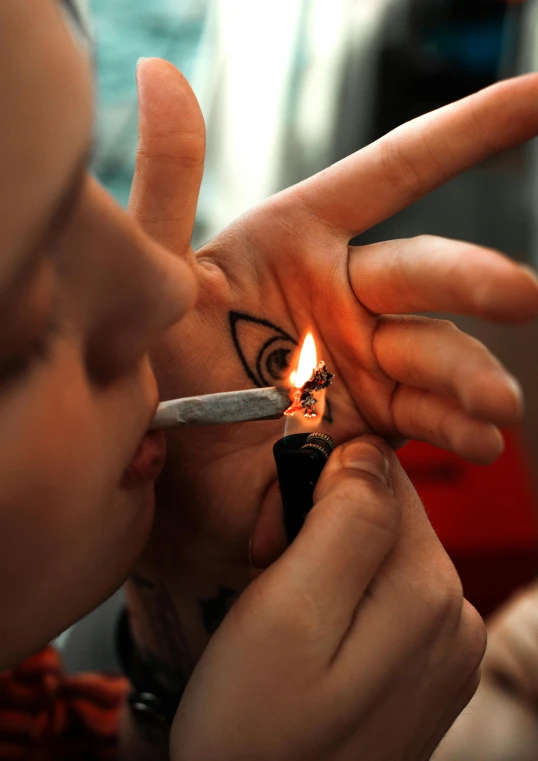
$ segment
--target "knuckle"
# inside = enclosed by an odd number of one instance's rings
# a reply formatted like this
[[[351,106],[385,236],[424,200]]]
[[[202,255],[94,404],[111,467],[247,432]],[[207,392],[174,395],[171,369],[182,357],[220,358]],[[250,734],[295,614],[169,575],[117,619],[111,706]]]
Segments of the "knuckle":
[[[480,314],[488,315],[494,308],[498,298],[498,286],[495,280],[486,277],[478,278],[473,278],[473,287],[470,291],[470,301],[475,310]]]
[[[409,245],[413,248],[423,248],[426,250],[431,250],[439,245],[439,237],[425,233],[414,236],[409,239]]]
[[[456,632],[459,628],[461,622],[464,600],[462,584],[456,571],[447,555],[445,559],[436,560],[436,565],[430,565],[435,569],[435,573],[425,574],[422,578],[418,595],[420,603],[424,610],[428,610],[431,630],[437,636],[449,632]]]
[[[386,179],[396,191],[408,198],[415,198],[423,193],[425,187],[429,186],[432,172],[442,181],[448,180],[451,175],[451,168],[431,144],[428,129],[417,123],[413,125],[405,125],[393,131],[380,140],[380,147]],[[410,151],[410,141],[405,138],[413,134],[412,142],[413,147]]]
[[[184,169],[191,169],[198,168],[204,163],[205,155],[205,140],[203,135],[184,133],[179,136],[172,132],[171,133],[153,134],[151,138],[140,142],[137,151],[137,159],[148,160],[159,163],[165,163],[173,167]]]
[[[410,390],[400,385],[398,392],[398,397],[394,398],[399,404],[399,414],[406,431],[420,431],[423,427],[424,414],[430,398],[430,394],[427,390],[416,388]]]
[[[375,450],[379,450],[387,458],[389,458],[391,454],[391,447],[382,437],[375,434],[363,434],[358,438],[350,441],[340,446],[342,453],[348,451],[354,447],[361,446],[371,448]]]
[[[337,465],[344,469],[350,469],[357,474],[368,474],[385,483],[388,478],[388,457],[381,447],[369,441],[359,440],[355,440],[343,445],[338,454],[336,461]],[[385,444],[384,449],[388,449]]]
[[[397,130],[381,139],[380,147],[383,158],[384,172],[387,181],[392,188],[400,195],[407,197],[416,195],[419,191],[422,185],[420,173],[415,165],[406,154],[400,144],[397,132]]]
[[[435,321],[437,326],[440,330],[443,330],[446,334],[455,335],[459,335],[461,332],[459,328],[455,324],[455,323],[450,320],[446,319],[439,319]]]
[[[487,639],[487,632],[485,624],[482,618],[476,609],[465,599],[462,608],[462,613],[463,651],[471,674],[478,672],[486,651]]]

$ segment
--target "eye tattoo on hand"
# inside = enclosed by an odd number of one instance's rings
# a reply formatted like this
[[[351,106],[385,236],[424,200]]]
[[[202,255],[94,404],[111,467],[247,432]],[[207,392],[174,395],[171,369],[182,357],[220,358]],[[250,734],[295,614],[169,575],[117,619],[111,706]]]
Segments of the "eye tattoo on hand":
[[[258,388],[280,385],[287,385],[290,371],[290,359],[298,344],[298,340],[289,334],[284,329],[265,319],[255,317],[246,313],[234,311],[229,311],[229,318],[230,331],[234,347],[240,361],[250,381]],[[330,403],[327,398],[323,420],[327,423],[333,423],[333,418]]]

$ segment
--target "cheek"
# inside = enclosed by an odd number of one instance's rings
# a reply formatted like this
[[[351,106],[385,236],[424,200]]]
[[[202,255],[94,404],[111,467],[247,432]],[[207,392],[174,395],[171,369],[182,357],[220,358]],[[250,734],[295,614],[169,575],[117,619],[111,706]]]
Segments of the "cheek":
[[[27,387],[20,397],[1,407],[3,424],[0,428],[0,542],[0,621],[9,619],[10,638],[42,626],[50,636],[90,609],[119,585],[142,548],[151,527],[153,502],[151,488],[131,492],[120,490],[119,484],[132,444],[132,434],[121,438],[106,434],[111,408],[119,407],[117,394],[110,402],[110,395],[95,396],[75,358],[66,357],[51,367],[36,372],[33,389]],[[132,401],[126,392],[120,395],[124,405]]]
[[[55,509],[49,512],[48,519],[54,521],[63,513],[85,513],[87,506],[93,505],[110,491],[117,476],[112,449],[100,436],[102,414],[88,387],[78,363],[69,357],[67,361],[55,361],[52,367],[38,368],[30,381],[30,387],[21,389],[21,398],[11,399],[6,412],[0,448],[0,476],[3,492],[0,498],[0,505],[16,504],[19,511],[41,512],[39,506],[54,505]]]

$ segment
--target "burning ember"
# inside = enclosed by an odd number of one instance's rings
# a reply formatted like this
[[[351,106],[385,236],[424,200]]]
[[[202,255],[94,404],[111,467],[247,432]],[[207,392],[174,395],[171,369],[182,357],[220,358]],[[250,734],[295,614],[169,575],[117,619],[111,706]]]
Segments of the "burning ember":
[[[327,388],[331,385],[334,375],[328,371],[323,361],[318,362],[316,348],[313,336],[310,332],[306,337],[302,347],[297,370],[292,372],[290,376],[290,382],[294,388],[291,398],[292,403],[284,414],[289,417],[297,412],[302,412],[305,417],[310,418],[316,417],[316,406],[317,402],[316,393]]]

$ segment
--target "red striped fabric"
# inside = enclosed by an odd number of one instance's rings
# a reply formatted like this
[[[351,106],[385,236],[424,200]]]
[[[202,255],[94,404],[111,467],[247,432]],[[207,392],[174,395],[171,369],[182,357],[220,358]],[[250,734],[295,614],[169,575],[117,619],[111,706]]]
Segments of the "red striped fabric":
[[[5,761],[60,761],[70,759],[100,761],[113,761],[117,754],[117,734],[121,710],[129,688],[126,680],[122,677],[90,673],[86,674],[68,675],[64,673],[59,655],[51,646],[0,676],[0,760]]]

